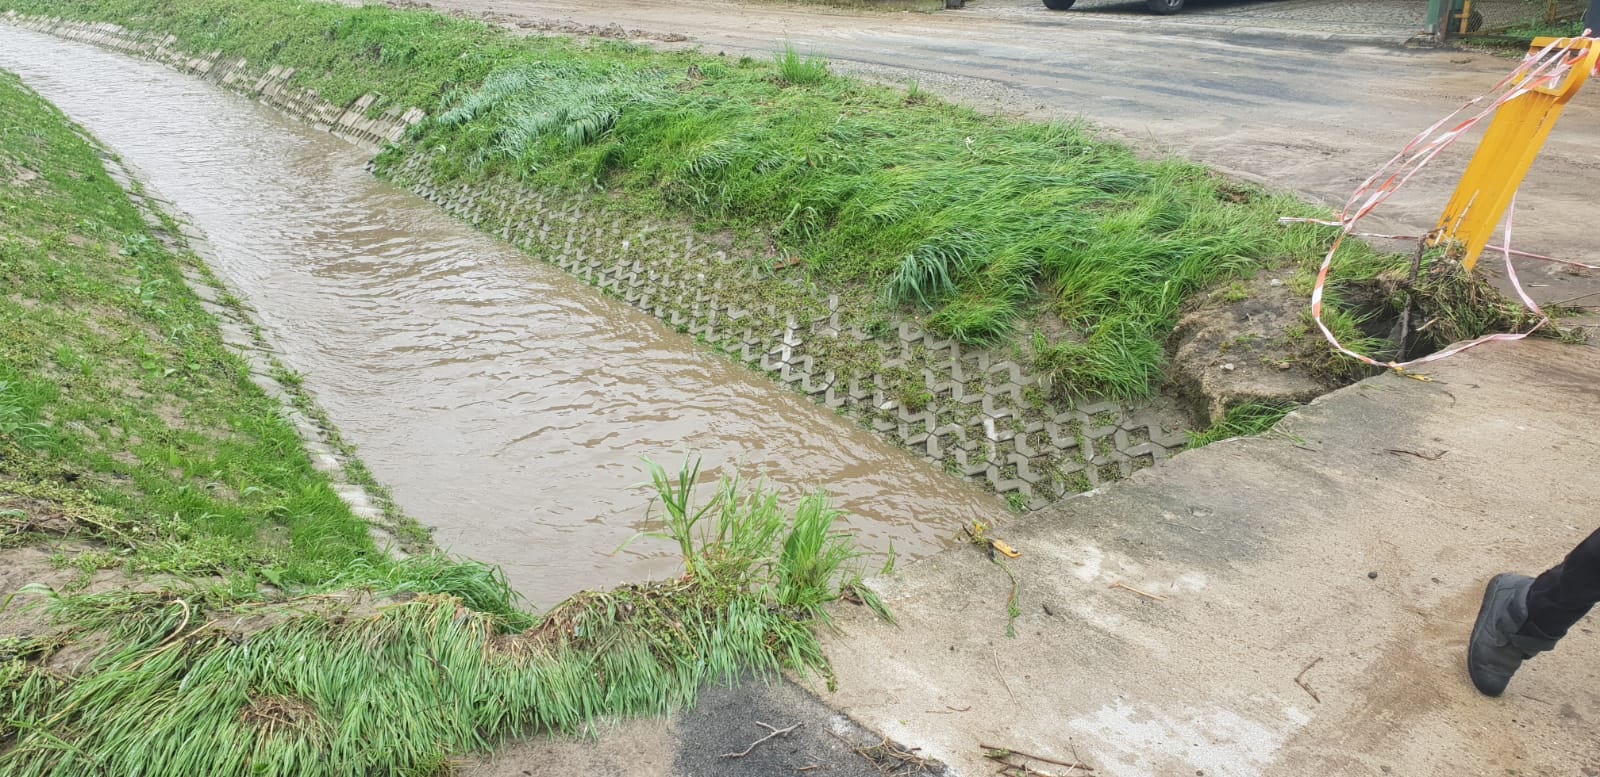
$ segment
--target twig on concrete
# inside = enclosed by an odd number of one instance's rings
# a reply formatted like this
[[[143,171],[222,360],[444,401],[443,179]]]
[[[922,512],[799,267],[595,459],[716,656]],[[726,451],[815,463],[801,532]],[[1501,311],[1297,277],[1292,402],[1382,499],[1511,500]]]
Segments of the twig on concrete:
[[[821,764],[810,765],[796,768],[795,771],[799,773],[803,773],[813,771],[821,768]]]
[[[1409,455],[1429,461],[1437,461],[1449,452],[1448,450],[1441,450],[1437,453],[1429,454],[1406,449],[1395,449],[1391,448],[1386,450],[1388,453],[1398,455]]]
[[[1006,690],[1013,704],[1020,707],[1015,695],[1011,688],[1004,672],[1000,666],[994,652],[990,650],[989,657],[995,671],[995,676]]]
[[[1016,765],[1010,764],[1004,764],[998,769],[996,773],[1010,777],[1058,777],[1057,775],[1034,768],[1026,763]]]
[[[759,745],[775,737],[782,735],[787,735],[802,725],[804,723],[797,723],[789,727],[783,729],[779,729],[759,721],[755,721],[756,724],[772,731],[766,736],[754,742],[742,752],[736,753],[725,753],[720,757],[729,758],[742,758],[748,755]]]
[[[985,757],[999,761],[1010,756],[1015,756],[1025,759],[1078,769],[1093,771],[1093,767],[1076,760],[1069,762],[1035,755],[1017,750],[1013,748],[987,744],[979,742],[979,748],[986,750]]]
[[[1056,775],[1033,768],[1026,764],[1018,765],[1004,764],[995,773],[1009,777],[1058,777]]]
[[[1069,739],[1069,748],[1072,752],[1072,757],[1075,765],[1069,768],[1068,776],[1080,769],[1087,771],[1093,771],[1093,768],[1083,764],[1081,757],[1079,756],[1074,743]]]
[[[1318,695],[1303,679],[1306,674],[1315,666],[1323,660],[1323,657],[1319,656],[1306,665],[1295,678],[1294,681],[1300,687],[1316,702],[1320,704],[1320,699]]]
[[[901,750],[898,746],[891,744],[887,737],[882,738],[879,744],[865,747],[858,745],[829,729],[828,733],[874,766],[881,774],[927,774],[935,761],[916,755],[915,751],[919,749]]]
[[[1150,599],[1157,601],[1166,601],[1166,597],[1144,591],[1125,584],[1120,581],[1110,584],[1109,588],[1120,588]]]

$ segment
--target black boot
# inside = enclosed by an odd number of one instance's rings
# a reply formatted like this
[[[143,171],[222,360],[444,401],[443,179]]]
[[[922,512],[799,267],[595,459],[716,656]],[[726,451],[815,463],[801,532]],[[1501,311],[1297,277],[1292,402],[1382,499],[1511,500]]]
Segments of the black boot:
[[[1519,633],[1527,619],[1527,593],[1534,579],[1521,575],[1505,573],[1494,576],[1488,583],[1477,619],[1471,634],[1468,647],[1468,668],[1471,679],[1479,691],[1488,696],[1498,696],[1503,693],[1512,676],[1524,661],[1555,646],[1556,640]]]

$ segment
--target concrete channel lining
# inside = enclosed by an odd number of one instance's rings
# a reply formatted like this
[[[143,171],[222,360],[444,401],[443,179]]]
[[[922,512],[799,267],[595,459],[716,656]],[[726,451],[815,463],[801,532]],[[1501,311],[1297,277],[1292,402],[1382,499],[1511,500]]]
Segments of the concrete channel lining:
[[[713,264],[734,261],[726,252],[696,239],[692,227],[617,212],[600,197],[497,185],[446,185],[430,179],[426,155],[414,151],[392,178],[451,213],[720,350],[836,412],[851,416],[885,439],[958,476],[991,489],[1016,505],[1036,510],[1069,495],[1088,491],[1164,461],[1187,445],[1184,416],[1170,401],[1065,403],[1042,390],[1048,382],[998,350],[966,347],[923,330],[913,318],[896,316],[884,332],[870,333],[843,323],[837,294],[814,300],[825,315],[764,329],[745,321],[751,308],[701,270]],[[21,27],[150,59],[212,81],[371,151],[399,141],[410,127],[427,117],[419,108],[391,108],[376,117],[367,115],[381,97],[368,93],[342,107],[325,100],[316,91],[289,86],[294,68],[223,57],[220,51],[196,54],[178,49],[176,36],[127,30],[117,25],[6,13],[1,19]],[[825,338],[851,338],[875,346],[878,364],[866,374],[847,375],[815,345]],[[920,372],[928,397],[921,407],[909,407],[889,390],[893,370]]]

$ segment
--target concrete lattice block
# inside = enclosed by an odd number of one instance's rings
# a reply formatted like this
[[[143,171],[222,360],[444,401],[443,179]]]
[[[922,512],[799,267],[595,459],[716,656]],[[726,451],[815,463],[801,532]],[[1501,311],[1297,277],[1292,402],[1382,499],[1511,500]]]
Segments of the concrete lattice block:
[[[981,408],[984,415],[991,419],[997,419],[1013,417],[1017,414],[1013,407],[1007,404],[1002,404],[1003,397],[998,401],[996,395],[985,393],[981,398]]]

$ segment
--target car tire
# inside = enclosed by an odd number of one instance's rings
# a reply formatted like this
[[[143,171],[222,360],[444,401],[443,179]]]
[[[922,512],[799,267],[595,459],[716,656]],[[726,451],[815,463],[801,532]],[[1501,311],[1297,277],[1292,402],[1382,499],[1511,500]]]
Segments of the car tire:
[[[1050,10],[1059,11],[1069,10],[1074,4],[1076,0],[1043,0],[1045,7]]]
[[[1159,15],[1168,15],[1175,14],[1182,10],[1186,0],[1147,0],[1147,6],[1150,12]]]

